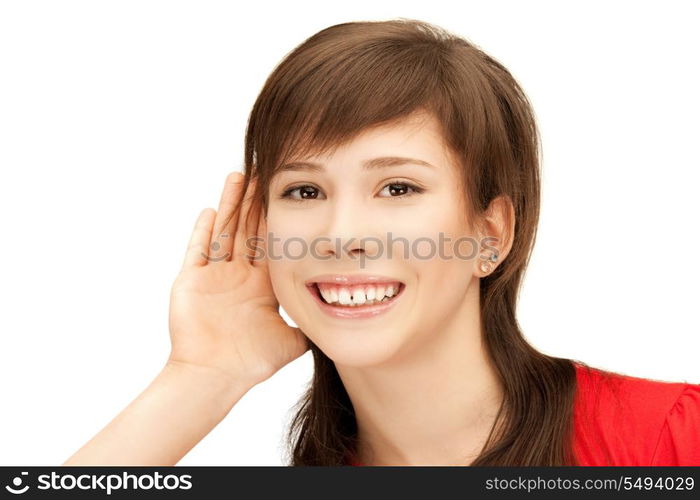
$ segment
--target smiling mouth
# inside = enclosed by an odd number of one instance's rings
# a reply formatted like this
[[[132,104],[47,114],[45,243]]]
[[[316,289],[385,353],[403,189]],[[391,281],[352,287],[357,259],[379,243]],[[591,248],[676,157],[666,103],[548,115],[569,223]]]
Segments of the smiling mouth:
[[[325,283],[313,283],[308,286],[309,290],[321,302],[331,307],[335,307],[341,309],[362,309],[387,304],[395,300],[405,290],[405,286],[401,281],[376,284],[358,285],[349,286]]]

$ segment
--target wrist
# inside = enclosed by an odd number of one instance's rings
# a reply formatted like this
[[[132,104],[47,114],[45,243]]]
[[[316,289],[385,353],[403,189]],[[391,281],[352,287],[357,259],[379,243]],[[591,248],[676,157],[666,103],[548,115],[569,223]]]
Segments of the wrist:
[[[220,411],[216,412],[223,418],[231,409],[236,402],[255,384],[243,376],[237,377],[221,369],[199,365],[172,359],[168,359],[159,376],[167,383],[171,383],[199,397],[204,397],[206,401],[210,402]]]

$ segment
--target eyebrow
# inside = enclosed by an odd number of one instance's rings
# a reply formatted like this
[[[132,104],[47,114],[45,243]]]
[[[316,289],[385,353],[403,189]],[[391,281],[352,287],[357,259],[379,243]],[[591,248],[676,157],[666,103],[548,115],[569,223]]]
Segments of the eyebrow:
[[[363,170],[368,170],[392,167],[408,164],[414,164],[434,168],[434,165],[422,160],[413,158],[392,156],[380,157],[370,159],[363,161],[361,166]],[[291,162],[281,166],[280,171],[305,171],[322,172],[326,169],[320,164],[312,162]]]

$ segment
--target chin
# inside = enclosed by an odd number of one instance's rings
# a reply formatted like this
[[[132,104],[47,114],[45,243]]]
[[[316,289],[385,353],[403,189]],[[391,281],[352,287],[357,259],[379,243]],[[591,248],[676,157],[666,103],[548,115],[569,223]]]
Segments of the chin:
[[[379,366],[392,360],[400,350],[402,343],[401,336],[387,331],[376,331],[372,330],[364,331],[345,329],[336,329],[332,331],[308,333],[309,337],[320,350],[337,365],[358,368]]]

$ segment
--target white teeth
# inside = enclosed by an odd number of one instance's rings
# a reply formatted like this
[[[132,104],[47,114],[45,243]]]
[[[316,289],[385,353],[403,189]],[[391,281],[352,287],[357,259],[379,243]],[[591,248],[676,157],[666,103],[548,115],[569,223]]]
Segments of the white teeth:
[[[351,297],[350,293],[347,289],[343,288],[341,288],[338,293],[338,299],[340,304],[343,305],[349,305],[351,302]]]
[[[399,286],[391,284],[389,285],[366,285],[353,288],[346,288],[342,287],[317,285],[321,296],[326,303],[338,305],[354,307],[364,305],[371,305],[388,301],[399,292]]]
[[[352,303],[357,305],[361,305],[365,303],[366,302],[365,293],[363,289],[359,288],[354,290],[353,289]]]

